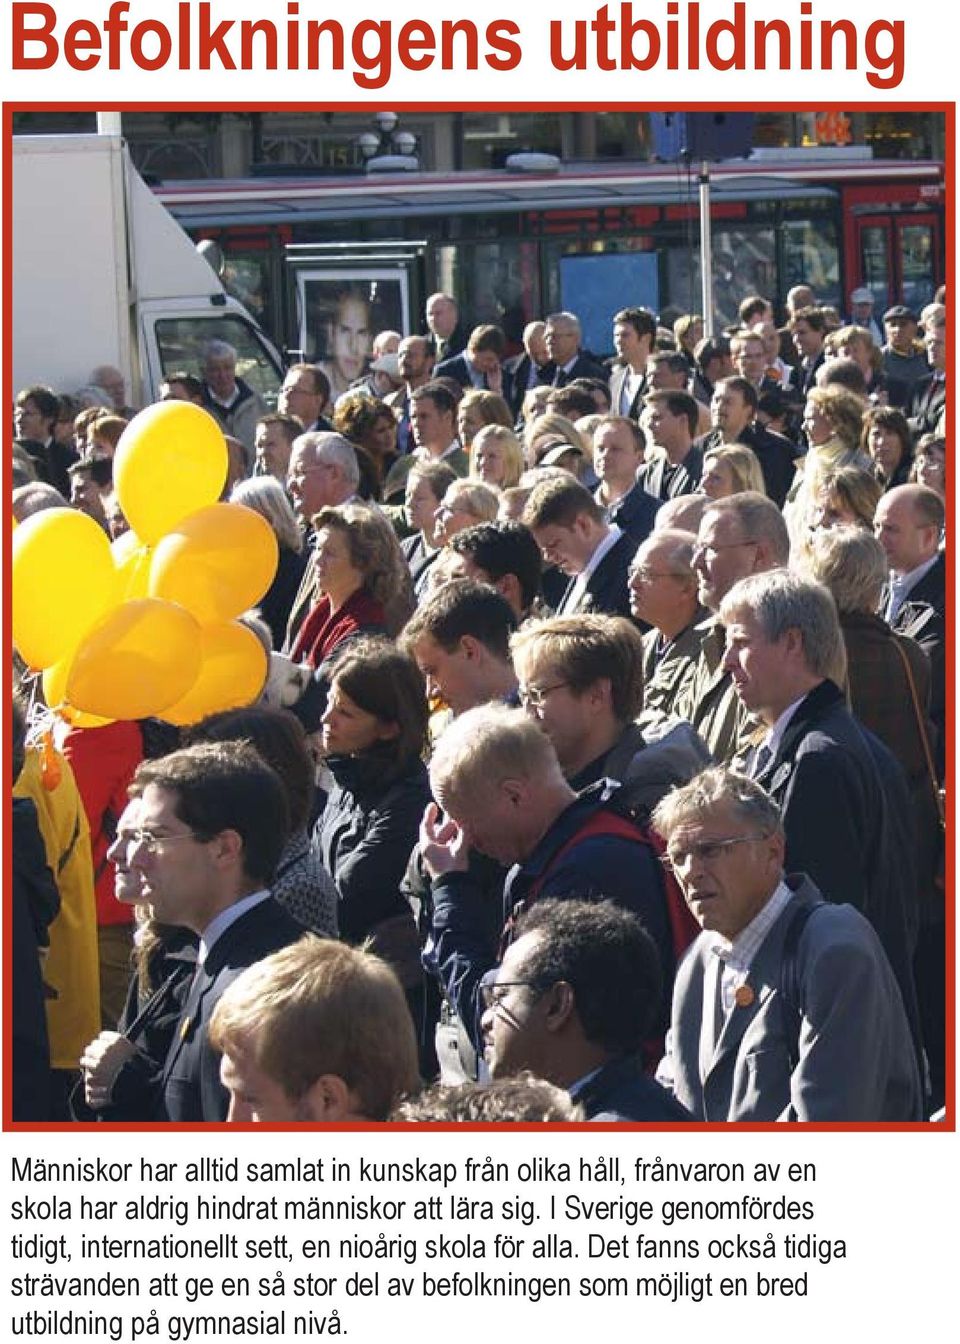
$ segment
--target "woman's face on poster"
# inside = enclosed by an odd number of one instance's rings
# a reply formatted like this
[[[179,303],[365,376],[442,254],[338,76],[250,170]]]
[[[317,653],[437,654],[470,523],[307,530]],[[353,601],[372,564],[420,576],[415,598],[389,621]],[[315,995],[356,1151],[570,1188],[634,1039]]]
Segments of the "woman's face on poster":
[[[346,297],[340,301],[336,312],[328,328],[328,342],[329,360],[346,385],[363,375],[372,344],[368,306],[363,300],[353,297]]]

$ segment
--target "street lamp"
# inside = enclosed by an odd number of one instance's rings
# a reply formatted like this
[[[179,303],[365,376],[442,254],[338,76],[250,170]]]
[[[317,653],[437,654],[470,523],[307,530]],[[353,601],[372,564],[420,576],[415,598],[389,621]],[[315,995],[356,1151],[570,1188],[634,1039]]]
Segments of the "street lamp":
[[[376,130],[365,131],[357,137],[356,144],[364,160],[366,172],[401,172],[418,171],[421,166],[416,150],[417,144],[416,136],[409,131],[397,129],[399,118],[395,112],[377,112],[373,119]]]

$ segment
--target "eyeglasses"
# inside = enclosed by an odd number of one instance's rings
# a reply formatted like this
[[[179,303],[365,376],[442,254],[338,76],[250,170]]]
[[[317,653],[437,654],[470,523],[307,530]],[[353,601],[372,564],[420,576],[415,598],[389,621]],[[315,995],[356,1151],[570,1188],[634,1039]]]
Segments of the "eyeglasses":
[[[731,837],[694,843],[684,850],[674,850],[661,856],[661,861],[664,866],[674,872],[685,867],[692,858],[703,863],[712,863],[719,859],[725,850],[740,844],[761,841],[769,838],[771,833]]]
[[[629,571],[628,579],[632,581],[637,580],[644,582],[648,582],[659,579],[672,578],[680,577],[668,571],[655,571],[642,567],[635,567]]]
[[[127,833],[129,843],[137,845],[150,854],[154,854],[164,846],[179,841],[190,839],[205,843],[208,837],[203,836],[193,830],[181,833],[155,833],[142,829],[136,829]]]
[[[548,695],[557,689],[569,685],[566,681],[561,681],[544,687],[530,686],[518,686],[517,695],[521,706],[537,709],[542,708]]]
[[[535,982],[522,981],[504,982],[495,980],[496,971],[487,974],[490,978],[484,977],[479,986],[479,993],[481,1005],[484,1011],[496,1008],[506,996],[506,991],[514,987],[527,987],[536,988]]]
[[[741,541],[721,544],[707,543],[695,543],[692,549],[692,556],[695,558],[702,555],[711,554],[716,554],[724,550],[747,546],[755,545],[758,543],[751,539]]]

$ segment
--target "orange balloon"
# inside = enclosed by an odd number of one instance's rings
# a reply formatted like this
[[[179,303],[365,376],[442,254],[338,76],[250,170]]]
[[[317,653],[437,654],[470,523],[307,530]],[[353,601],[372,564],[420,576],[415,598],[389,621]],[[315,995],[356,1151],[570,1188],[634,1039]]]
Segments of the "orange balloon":
[[[181,604],[204,625],[227,621],[256,604],[269,587],[277,571],[279,549],[276,534],[262,515],[241,504],[216,503],[185,518],[157,543],[150,566],[149,595]]]
[[[66,680],[73,658],[72,653],[44,671],[42,679],[43,693],[47,706],[69,725],[83,728],[104,726],[111,723],[113,719],[89,714],[75,708],[66,701]]]
[[[152,555],[151,548],[143,544],[133,531],[128,531],[114,539],[111,545],[112,557],[120,579],[122,600],[146,597],[148,593],[150,566]]]
[[[33,670],[46,669],[73,650],[90,627],[117,602],[119,587],[106,532],[86,514],[66,507],[44,510],[25,519],[12,535],[11,570],[13,600],[12,622],[14,643],[24,659]]]
[[[121,508],[133,531],[150,546],[183,518],[218,499],[227,477],[228,456],[224,435],[215,418],[200,407],[186,401],[166,401],[153,404],[134,416],[121,436],[114,456],[113,479]]]
[[[156,715],[180,699],[195,681],[200,667],[200,627],[189,613],[174,604],[147,598],[126,601],[99,621],[80,644],[66,673],[64,700],[75,709],[101,717],[117,719],[137,719]]]
[[[199,675],[194,684],[182,699],[162,713],[162,720],[180,726],[193,724],[213,713],[248,705],[258,699],[267,678],[268,657],[263,645],[252,631],[237,622],[202,627],[201,636],[202,655]]]

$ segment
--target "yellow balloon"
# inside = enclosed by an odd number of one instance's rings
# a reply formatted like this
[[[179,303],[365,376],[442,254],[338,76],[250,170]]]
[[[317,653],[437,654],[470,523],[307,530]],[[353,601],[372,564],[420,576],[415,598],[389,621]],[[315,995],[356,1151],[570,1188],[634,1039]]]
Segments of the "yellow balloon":
[[[49,667],[73,650],[90,627],[118,601],[119,581],[113,564],[109,541],[103,529],[87,515],[71,508],[54,508],[29,516],[13,533],[11,570],[13,603],[12,622],[14,644],[33,671]]]
[[[148,593],[150,566],[152,555],[151,548],[143,544],[138,536],[132,531],[128,531],[113,540],[111,547],[113,559],[120,581],[121,600],[146,597]]]
[[[197,511],[182,521],[157,543],[150,566],[149,595],[181,604],[205,625],[227,621],[254,605],[264,594],[275,576],[280,552],[275,533],[263,516],[244,505],[219,503]]]
[[[150,546],[188,514],[218,500],[226,479],[228,461],[226,444],[222,430],[212,415],[190,402],[167,401],[154,404],[134,416],[120,438],[114,459],[113,479],[123,513],[138,538]]]
[[[60,716],[62,720],[72,726],[87,728],[104,726],[111,723],[112,719],[89,714],[75,708],[66,701],[66,680],[72,661],[71,654],[44,671],[42,679],[44,698],[48,707]]]
[[[158,714],[180,699],[195,681],[200,667],[200,627],[189,613],[174,604],[145,598],[126,601],[99,621],[80,644],[69,666],[64,685],[64,700],[75,709],[98,716],[117,719],[137,719]]]
[[[164,721],[180,726],[196,723],[212,713],[248,705],[258,699],[266,680],[268,669],[268,656],[260,640],[246,627],[236,622],[205,626],[201,632],[202,656],[199,676],[185,696],[161,715]]]

